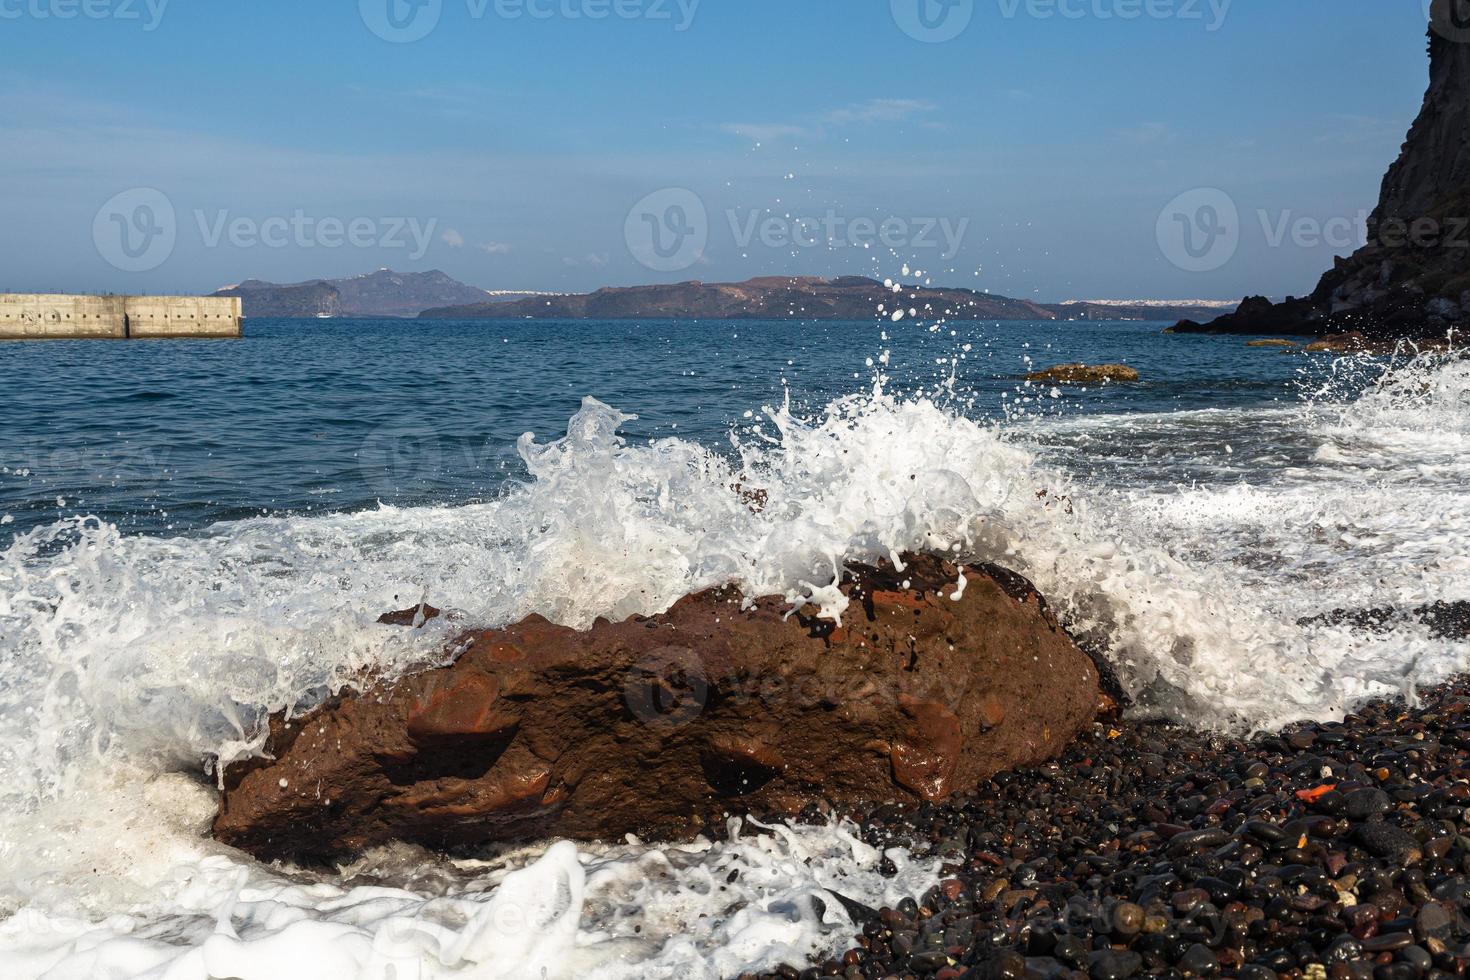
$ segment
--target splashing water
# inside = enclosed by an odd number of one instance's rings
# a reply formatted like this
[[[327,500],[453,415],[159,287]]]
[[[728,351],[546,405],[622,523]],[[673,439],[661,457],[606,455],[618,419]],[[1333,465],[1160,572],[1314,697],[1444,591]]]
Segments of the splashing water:
[[[757,946],[796,956],[834,951],[845,936],[840,911],[806,904],[840,867],[859,877],[850,897],[881,905],[885,884],[862,876],[877,860],[841,828],[785,830],[688,851],[554,849],[488,870],[453,869],[452,884],[367,887],[327,880],[305,883],[247,863],[202,839],[214,800],[209,788],[181,776],[258,751],[263,720],[273,712],[302,710],[366,674],[397,674],[439,661],[452,632],[538,614],[572,625],[662,611],[686,593],[725,582],[845,612],[832,582],[843,562],[929,548],[1009,565],[1033,578],[1077,630],[1105,642],[1139,711],[1200,725],[1244,730],[1336,715],[1363,697],[1408,691],[1466,668],[1465,647],[1410,626],[1385,638],[1299,620],[1336,608],[1470,598],[1467,427],[1470,365],[1417,359],[1345,404],[1038,421],[1008,428],[974,422],[929,399],[872,394],[839,399],[815,419],[772,408],[723,454],[676,438],[629,446],[616,433],[630,417],[589,398],[559,441],[519,443],[530,481],[485,504],[244,520],[185,537],[126,536],[98,520],[72,520],[20,535],[0,560],[0,909],[21,910],[0,928],[0,957],[23,964],[19,976],[82,976],[103,962],[120,975],[282,977],[305,941],[323,950],[319,976],[360,976],[373,956],[415,965],[419,977],[472,975],[497,955],[501,977],[520,969],[587,973],[617,959],[646,976],[689,975],[690,964],[712,962],[710,977],[754,967]],[[740,847],[764,852],[770,889],[746,896],[748,915],[702,884]],[[537,909],[531,947],[493,942],[496,903],[518,894]],[[425,599],[455,612],[417,632],[378,626],[378,615]],[[1164,450],[1162,469],[1213,475],[1197,484],[1123,473],[1138,445]],[[627,896],[648,860],[676,863],[678,894]],[[623,906],[668,913],[635,942],[617,922]],[[919,889],[934,869],[916,867],[901,883]],[[693,933],[691,908],[710,917]]]
[[[117,915],[102,923],[25,909],[0,926],[0,953],[15,974],[69,980],[116,976],[201,980],[222,976],[255,980],[307,975],[314,980],[493,977],[497,980],[643,980],[715,980],[835,953],[856,927],[833,893],[875,905],[892,904],[933,885],[938,862],[911,862],[902,848],[881,852],[858,840],[851,825],[788,828],[754,826],[764,834],[747,835],[736,818],[726,841],[659,848],[631,844],[585,848],[559,842],[541,853],[522,851],[495,862],[447,862],[411,847],[381,849],[366,856],[339,882],[285,876],[217,853],[175,866],[166,884],[173,910],[165,924],[134,915]],[[885,856],[898,872],[885,877],[878,868]]]

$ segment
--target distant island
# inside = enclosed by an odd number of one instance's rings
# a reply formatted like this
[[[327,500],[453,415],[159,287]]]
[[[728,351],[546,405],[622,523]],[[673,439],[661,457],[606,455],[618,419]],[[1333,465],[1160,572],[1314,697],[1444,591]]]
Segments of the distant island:
[[[385,317],[412,318],[429,308],[493,302],[497,296],[512,301],[534,295],[530,293],[494,293],[464,284],[437,270],[420,273],[399,273],[385,268],[351,278],[321,279],[289,284],[250,280],[215,291],[214,296],[241,298],[246,317],[320,318],[343,317]]]
[[[886,283],[857,275],[837,278],[770,276],[734,283],[681,282],[676,284],[602,288],[594,293],[530,298],[507,302],[483,302],[425,310],[420,318],[435,319],[495,318],[572,319],[684,319],[845,320],[893,319],[895,315],[974,320],[1141,320],[1208,319],[1230,312],[1232,304],[1131,305],[1086,301],[1047,304],[965,289]]]
[[[900,310],[905,317],[1024,321],[1035,320],[1209,320],[1234,311],[1236,304],[1210,301],[1098,300],[1040,303],[974,290],[881,282],[867,277],[760,277],[737,283],[690,282],[605,288],[584,295],[485,290],[459,282],[441,271],[401,273],[386,269],[358,277],[287,284],[250,280],[220,290],[213,295],[241,297],[246,317],[319,318],[348,317],[383,317],[437,319],[673,319],[856,320],[891,319]]]

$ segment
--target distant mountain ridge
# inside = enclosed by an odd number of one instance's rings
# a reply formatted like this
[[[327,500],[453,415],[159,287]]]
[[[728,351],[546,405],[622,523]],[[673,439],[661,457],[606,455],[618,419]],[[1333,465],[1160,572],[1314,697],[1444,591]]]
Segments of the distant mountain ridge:
[[[592,293],[528,298],[509,302],[481,302],[426,310],[419,316],[426,319],[524,318],[529,319],[672,319],[866,320],[891,318],[896,311],[928,318],[999,320],[1171,320],[1187,316],[1208,319],[1229,311],[1229,307],[1137,305],[1083,302],[1045,304],[966,289],[912,285],[895,286],[864,277],[850,276],[833,279],[769,276],[736,283],[685,282],[676,284],[602,288]]]
[[[252,279],[220,290],[213,295],[241,297],[246,317],[316,318],[339,317],[379,317],[439,319],[676,319],[866,320],[891,318],[897,309],[926,318],[997,320],[1141,320],[1212,319],[1234,307],[1203,301],[1196,303],[1089,301],[1044,304],[969,289],[906,284],[899,287],[865,277],[766,276],[735,283],[690,282],[604,288],[587,294],[553,294],[481,289],[459,282],[441,271],[401,273],[383,269],[361,276],[281,284]]]
[[[252,280],[219,290],[213,295],[241,297],[246,317],[326,317],[349,316],[386,317],[414,317],[426,309],[448,305],[488,302],[492,299],[487,291],[466,285],[437,270],[420,273],[401,273],[383,269],[372,273],[349,278],[282,284]]]

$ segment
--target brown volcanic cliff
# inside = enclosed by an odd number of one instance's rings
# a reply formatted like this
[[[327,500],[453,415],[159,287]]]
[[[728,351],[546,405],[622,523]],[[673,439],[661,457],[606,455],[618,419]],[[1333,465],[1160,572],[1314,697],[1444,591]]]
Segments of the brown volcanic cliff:
[[[1421,112],[1411,128],[1398,160],[1387,171],[1378,205],[1368,223],[1369,243],[1350,257],[1338,260],[1310,296],[1274,304],[1262,297],[1248,297],[1237,312],[1204,325],[1186,320],[1174,328],[1175,333],[1283,333],[1313,335],[1360,332],[1369,339],[1443,338],[1450,329],[1463,330],[1470,326],[1470,17],[1470,5],[1463,0],[1435,0],[1431,10],[1429,87]]]

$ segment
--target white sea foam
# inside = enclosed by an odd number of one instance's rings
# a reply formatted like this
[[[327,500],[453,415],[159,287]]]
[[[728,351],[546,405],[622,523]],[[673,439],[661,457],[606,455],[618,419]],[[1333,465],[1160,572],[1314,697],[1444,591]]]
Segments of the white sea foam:
[[[510,886],[493,870],[439,886],[411,880],[379,893],[337,879],[305,883],[245,862],[203,840],[213,792],[179,775],[253,752],[268,713],[302,708],[366,673],[405,671],[436,660],[454,629],[541,614],[572,625],[662,610],[688,591],[734,579],[753,594],[782,594],[845,613],[831,580],[842,561],[934,547],[1007,564],[1031,576],[1078,627],[1104,640],[1140,710],[1203,725],[1246,729],[1335,714],[1366,695],[1403,692],[1466,668],[1466,648],[1409,627],[1385,639],[1297,621],[1334,608],[1470,598],[1470,507],[1466,507],[1467,365],[1419,361],[1352,402],[1295,408],[1044,422],[1008,430],[966,419],[932,401],[869,394],[839,400],[813,420],[774,408],[723,455],[677,438],[627,446],[615,433],[627,416],[589,399],[560,440],[519,445],[532,479],[487,505],[248,520],[182,538],[128,536],[95,521],[73,521],[21,535],[0,560],[0,907],[21,910],[0,929],[0,954],[26,976],[80,976],[106,962],[113,975],[291,977],[300,948],[321,948],[314,976],[362,976],[366,959],[388,950],[428,976],[474,974],[484,935],[476,920]],[[688,975],[700,963],[728,976],[764,949],[813,949],[840,942],[840,928],[810,919],[800,901],[838,868],[863,868],[838,830],[742,838],[784,869],[747,915],[699,890],[729,852],[570,852],[556,847],[513,879],[542,911],[502,969],[580,970],[612,948],[635,975]],[[642,880],[635,870],[657,853],[680,865],[668,893],[605,903]],[[455,612],[417,632],[377,626],[377,615],[425,599]],[[633,940],[609,925],[625,906],[666,924]],[[879,901],[880,881],[849,886],[859,901]],[[781,849],[828,849],[811,868]],[[691,932],[687,910],[707,913]]]
[[[735,819],[727,840],[657,848],[635,844],[578,848],[568,842],[516,853],[494,862],[449,862],[409,847],[376,850],[335,879],[281,873],[215,850],[171,866],[150,903],[98,920],[29,906],[0,925],[0,953],[11,977],[81,980],[122,977],[150,980],[283,980],[429,980],[478,977],[499,980],[714,980],[833,954],[852,939],[856,927],[835,894],[876,907],[923,891],[935,882],[935,863],[911,862],[900,848],[881,852],[858,839],[850,826],[760,828],[752,835]],[[898,873],[881,875],[878,866],[886,855]]]

